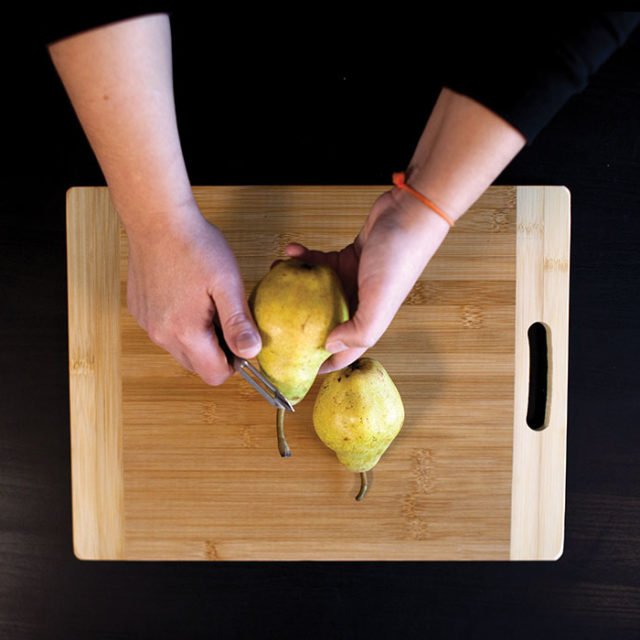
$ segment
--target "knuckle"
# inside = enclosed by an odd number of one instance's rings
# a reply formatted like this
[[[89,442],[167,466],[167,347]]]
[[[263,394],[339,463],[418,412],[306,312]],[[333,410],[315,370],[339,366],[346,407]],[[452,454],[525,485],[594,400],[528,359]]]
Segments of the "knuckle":
[[[377,342],[378,338],[376,334],[371,329],[367,329],[360,333],[357,346],[362,349],[368,349],[373,347]]]
[[[363,337],[359,342],[358,347],[363,350],[366,350],[371,348],[376,345],[376,341],[372,338],[368,336]]]
[[[222,384],[226,381],[229,376],[229,372],[222,372],[215,370],[209,371],[201,371],[197,373],[205,383],[211,386],[218,386]]]
[[[147,329],[148,336],[152,342],[159,346],[164,346],[165,342],[165,335],[163,331],[158,327],[154,325],[150,325]]]
[[[161,347],[166,348],[172,343],[171,336],[171,332],[167,326],[160,323],[150,322],[147,328],[147,332],[152,342]]]
[[[175,340],[181,345],[188,348],[195,343],[195,337],[193,331],[187,327],[183,326],[177,326],[172,329],[172,334]]]
[[[147,332],[151,340],[159,346],[166,348],[172,346],[184,348],[188,348],[194,341],[194,335],[192,330],[188,327],[170,320],[166,320],[158,322],[149,322]]]
[[[237,332],[240,330],[250,326],[250,322],[245,313],[241,311],[236,311],[238,312],[233,313],[228,316],[222,321],[223,327],[223,331]]]
[[[364,315],[357,312],[353,318],[353,324],[354,332],[353,337],[349,342],[352,347],[365,350],[373,347],[379,341],[381,334],[377,322],[373,322],[368,316],[368,314]]]

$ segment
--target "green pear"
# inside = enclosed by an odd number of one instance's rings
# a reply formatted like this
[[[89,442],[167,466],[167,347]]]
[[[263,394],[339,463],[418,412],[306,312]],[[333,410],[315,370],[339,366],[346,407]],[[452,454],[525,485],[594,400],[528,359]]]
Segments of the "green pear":
[[[308,264],[298,259],[293,258],[280,261],[260,280],[250,296],[249,305],[262,339],[262,348],[256,359],[264,375],[287,397],[292,406],[299,403],[306,395],[313,384],[320,366],[330,355],[324,346],[327,338],[335,326],[349,319],[348,303],[341,283],[335,271],[328,266]],[[284,410],[278,410],[277,420],[279,451],[284,458],[290,455],[283,431]]]
[[[400,393],[388,373],[379,361],[368,357],[361,357],[343,369],[328,374],[319,389],[313,409],[313,424],[317,435],[326,446],[335,452],[339,461],[348,469],[361,475],[361,489],[355,499],[359,501],[364,497],[368,487],[366,472],[373,468],[401,430],[404,420],[404,407]]]

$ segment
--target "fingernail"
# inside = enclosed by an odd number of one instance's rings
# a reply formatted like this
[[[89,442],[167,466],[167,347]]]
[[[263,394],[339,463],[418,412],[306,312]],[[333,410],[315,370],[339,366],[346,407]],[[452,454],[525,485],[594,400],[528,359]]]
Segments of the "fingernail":
[[[326,344],[326,349],[329,353],[333,354],[341,352],[347,350],[348,348],[342,341],[338,340]]]
[[[246,352],[252,350],[255,346],[259,344],[260,338],[255,332],[249,331],[243,333],[237,338],[236,343],[237,350],[241,352]]]

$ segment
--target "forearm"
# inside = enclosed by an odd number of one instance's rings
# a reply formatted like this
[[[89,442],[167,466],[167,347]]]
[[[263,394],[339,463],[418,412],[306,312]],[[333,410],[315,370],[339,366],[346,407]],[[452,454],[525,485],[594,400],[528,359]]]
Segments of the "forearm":
[[[192,196],[178,135],[173,94],[170,28],[167,15],[156,14],[124,21],[73,36],[50,45],[50,54],[103,172],[116,208],[129,233],[147,235],[178,223],[182,211],[189,209]]]
[[[474,100],[445,88],[438,99],[406,171],[406,182],[431,200],[455,220],[461,216],[492,183],[526,143],[525,138],[508,123],[488,109]]]

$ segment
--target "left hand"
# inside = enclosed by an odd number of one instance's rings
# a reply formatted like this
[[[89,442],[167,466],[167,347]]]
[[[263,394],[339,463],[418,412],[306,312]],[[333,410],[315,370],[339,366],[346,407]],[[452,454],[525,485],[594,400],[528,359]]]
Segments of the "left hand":
[[[326,347],[333,355],[321,366],[319,373],[327,373],[348,365],[376,344],[391,323],[401,305],[448,232],[450,225],[412,196],[397,189],[382,194],[374,203],[361,230],[353,243],[339,251],[325,252],[309,249],[295,242],[286,247],[286,254],[314,264],[327,264],[335,270],[341,280],[350,305],[351,319],[337,326],[327,338]]]

